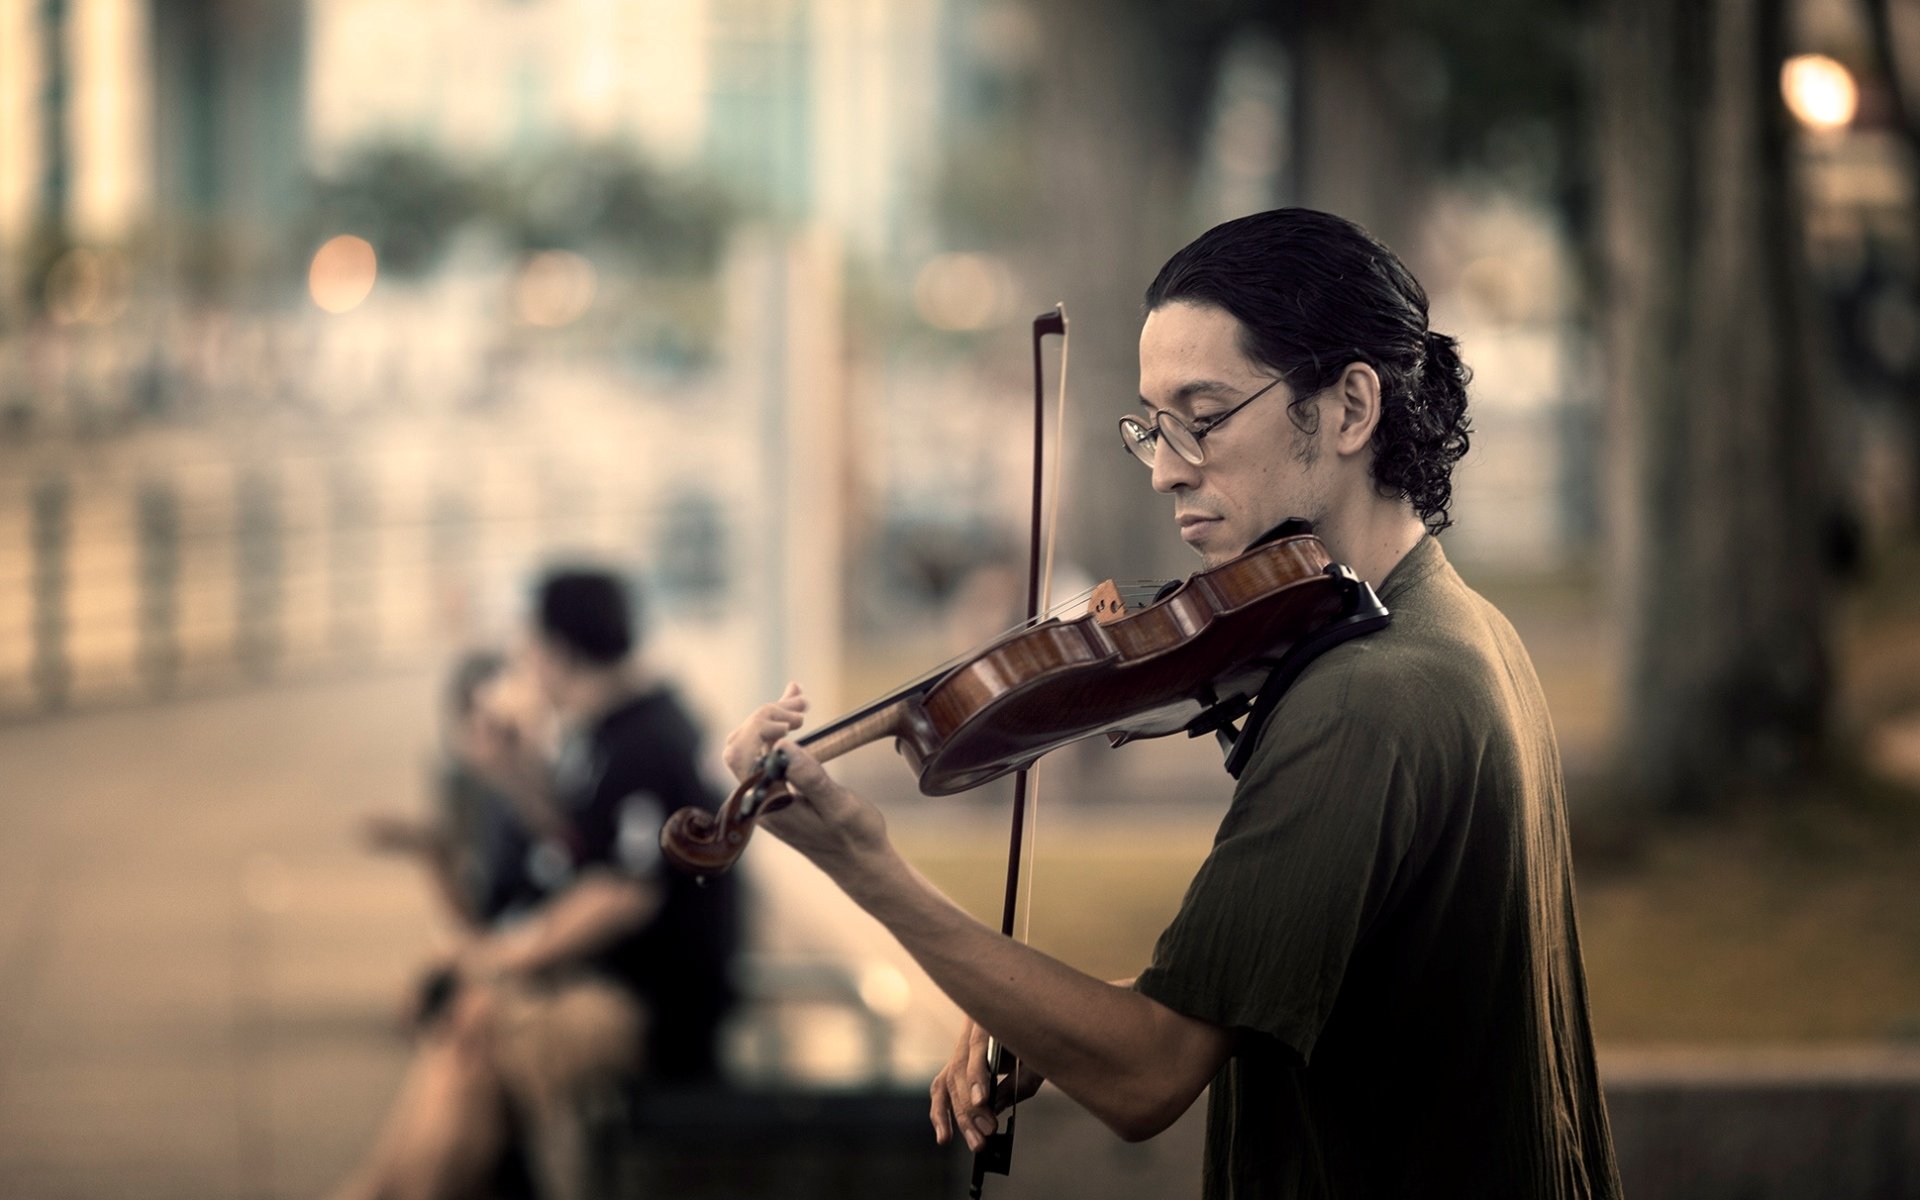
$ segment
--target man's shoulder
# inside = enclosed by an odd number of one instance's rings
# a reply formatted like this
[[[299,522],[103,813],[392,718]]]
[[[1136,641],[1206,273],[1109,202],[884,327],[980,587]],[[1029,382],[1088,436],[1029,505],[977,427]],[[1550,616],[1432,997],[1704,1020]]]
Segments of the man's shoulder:
[[[1480,690],[1501,670],[1499,653],[1481,629],[1435,621],[1431,613],[1396,615],[1387,628],[1332,648],[1313,662],[1302,674],[1289,695],[1318,706],[1368,711],[1416,706],[1432,702],[1451,704]]]
[[[600,719],[594,730],[594,741],[605,755],[615,756],[644,752],[691,750],[699,740],[698,730],[690,714],[671,689],[660,687],[630,696]]]
[[[1505,696],[1518,672],[1532,673],[1517,639],[1498,611],[1448,572],[1401,600],[1386,628],[1337,646],[1310,664],[1283,699],[1274,721],[1291,721],[1307,732],[1357,726],[1365,729],[1383,746],[1421,744],[1484,724],[1508,707]]]

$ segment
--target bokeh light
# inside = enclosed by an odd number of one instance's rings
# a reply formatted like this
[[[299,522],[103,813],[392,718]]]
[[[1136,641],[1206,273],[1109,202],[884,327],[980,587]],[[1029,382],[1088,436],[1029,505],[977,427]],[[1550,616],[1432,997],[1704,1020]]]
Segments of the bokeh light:
[[[125,261],[114,253],[77,247],[60,257],[49,270],[45,285],[47,312],[57,324],[109,324],[124,312],[130,297],[130,277]]]
[[[1802,54],[1788,59],[1781,69],[1781,88],[1786,104],[1797,120],[1807,127],[1816,130],[1835,130],[1849,125],[1857,113],[1859,101],[1858,87],[1851,72],[1834,58],[1817,54]]]
[[[934,328],[954,332],[974,331],[989,327],[1005,317],[1009,291],[1005,269],[997,259],[983,254],[955,252],[942,254],[928,261],[917,274],[913,288],[914,305],[921,318]]]
[[[549,328],[561,327],[579,319],[591,305],[597,290],[597,274],[591,262],[579,254],[563,250],[548,250],[533,255],[522,265],[513,287],[514,308],[526,324]]]
[[[897,968],[885,963],[868,964],[859,976],[858,989],[862,1001],[872,1012],[890,1019],[897,1019],[907,1012],[912,1002],[911,988],[907,979]]]
[[[309,272],[309,290],[315,304],[325,312],[343,314],[357,308],[369,296],[377,277],[377,256],[371,244],[363,238],[349,234],[340,234],[326,241],[314,255]]]

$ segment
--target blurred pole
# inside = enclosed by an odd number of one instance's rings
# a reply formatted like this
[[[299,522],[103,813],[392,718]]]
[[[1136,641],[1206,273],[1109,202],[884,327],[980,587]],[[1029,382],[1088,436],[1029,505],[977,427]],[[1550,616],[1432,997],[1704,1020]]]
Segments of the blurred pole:
[[[1291,164],[1296,203],[1353,219],[1404,257],[1414,248],[1419,219],[1427,208],[1426,195],[1438,170],[1436,141],[1412,128],[1391,87],[1381,85],[1381,48],[1375,27],[1367,21],[1367,6],[1329,0],[1312,0],[1290,35],[1294,73],[1294,151]]]
[[[1072,319],[1071,418],[1063,435],[1066,455],[1060,554],[1103,575],[1124,578],[1190,572],[1192,555],[1176,536],[1165,498],[1153,492],[1116,443],[1112,424],[1137,393],[1141,295],[1166,257],[1200,231],[1187,217],[1194,146],[1175,135],[1166,119],[1179,99],[1167,85],[1165,29],[1144,6],[1113,6],[1090,0],[1056,0],[1036,7],[1046,69],[1036,73],[1032,181],[1043,218],[1022,261],[1023,303],[1035,312],[1063,300]],[[1179,86],[1204,100],[1210,80],[1181,79]]]
[[[39,109],[42,164],[38,202],[40,233],[56,244],[64,240],[67,225],[71,187],[70,99],[71,93],[71,72],[68,37],[70,9],[67,0],[40,0],[39,8],[42,84]]]
[[[282,265],[281,233],[302,203],[307,10],[306,0],[149,0],[155,102],[153,113],[155,207],[161,219],[161,247],[175,281],[189,295],[220,295]]]
[[[179,644],[180,516],[178,496],[171,484],[151,480],[142,486],[137,496],[138,563],[138,649],[140,674],[149,692],[160,696],[171,691],[177,679],[180,655]]]
[[[1786,44],[1783,0],[1607,0],[1592,83],[1600,123],[1599,170],[1615,584],[1628,620],[1628,691],[1621,763],[1634,805],[1651,810],[1699,809],[1719,795],[1779,785],[1819,768],[1828,747],[1830,633],[1825,534],[1833,511],[1826,470],[1830,421],[1809,343],[1801,222],[1788,166],[1789,134],[1777,84]]]
[[[46,478],[37,485],[32,494],[31,529],[33,596],[33,649],[31,675],[42,706],[51,711],[66,706],[72,677],[68,653],[70,577],[68,557],[71,537],[71,497],[69,481],[64,476]]]
[[[730,329],[740,393],[751,398],[755,443],[749,455],[751,534],[742,540],[747,554],[748,610],[754,614],[760,661],[755,677],[761,698],[775,697],[791,679],[805,684],[819,712],[833,713],[844,704],[841,686],[846,454],[841,254],[837,240],[818,226],[799,232],[750,231],[737,237],[729,265]]]
[[[377,640],[377,541],[372,524],[374,504],[368,493],[371,485],[344,456],[330,462],[327,480],[327,501],[329,642],[334,653],[342,662],[361,662],[370,657]]]
[[[243,472],[236,493],[236,595],[235,654],[242,671],[252,679],[270,677],[279,655],[281,636],[281,526],[278,489],[274,480],[260,467]]]

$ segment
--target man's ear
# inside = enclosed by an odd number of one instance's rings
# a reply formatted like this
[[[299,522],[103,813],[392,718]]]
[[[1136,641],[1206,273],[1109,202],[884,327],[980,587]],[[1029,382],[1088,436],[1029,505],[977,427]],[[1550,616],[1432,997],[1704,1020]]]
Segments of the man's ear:
[[[1381,383],[1374,368],[1363,362],[1352,362],[1345,367],[1334,386],[1336,424],[1334,432],[1336,454],[1345,455],[1356,454],[1368,447],[1381,417]]]

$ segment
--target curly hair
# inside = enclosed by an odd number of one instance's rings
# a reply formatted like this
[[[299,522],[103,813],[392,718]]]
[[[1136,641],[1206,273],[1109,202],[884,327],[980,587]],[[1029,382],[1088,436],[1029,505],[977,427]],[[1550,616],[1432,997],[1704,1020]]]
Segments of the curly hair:
[[[1382,414],[1372,438],[1374,483],[1383,495],[1406,500],[1434,534],[1451,525],[1452,468],[1468,450],[1467,386],[1472,374],[1460,358],[1456,340],[1429,329],[1427,293],[1393,252],[1359,226],[1340,217],[1310,209],[1285,208],[1239,218],[1213,228],[1169,258],[1144,295],[1147,313],[1175,301],[1218,306],[1240,321],[1242,352],[1284,378],[1294,395],[1289,412],[1304,429],[1300,405],[1336,382],[1349,363],[1366,362],[1380,378]]]

